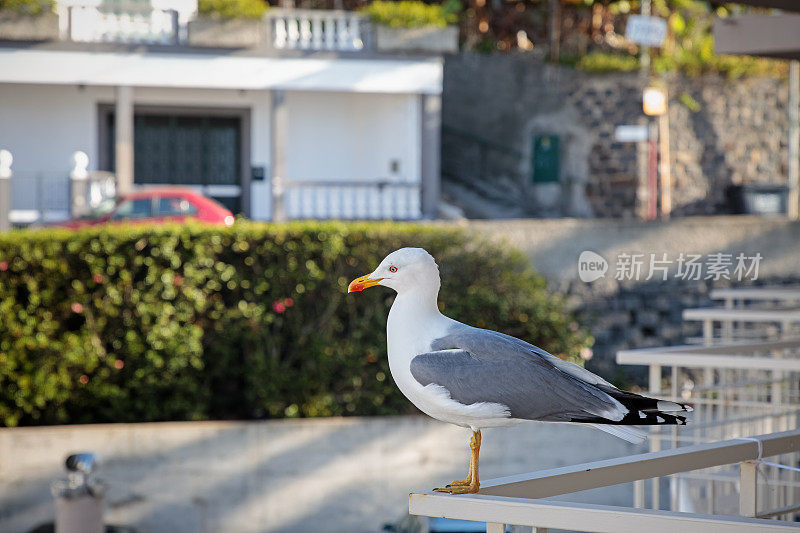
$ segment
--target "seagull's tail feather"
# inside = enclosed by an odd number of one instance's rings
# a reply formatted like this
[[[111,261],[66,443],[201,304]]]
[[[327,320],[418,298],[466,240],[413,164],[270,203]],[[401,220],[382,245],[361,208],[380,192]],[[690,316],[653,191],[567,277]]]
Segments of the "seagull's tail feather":
[[[588,424],[590,426],[603,431],[634,444],[638,444],[644,442],[647,438],[647,432],[637,427],[633,426],[612,425],[606,424]]]
[[[623,418],[614,423],[625,425],[686,425],[686,417],[675,413],[686,413],[694,411],[690,405],[648,397],[624,391],[612,387],[598,386],[605,392],[624,406],[629,411]]]
[[[620,403],[626,411],[623,417],[619,419],[611,419],[594,416],[583,416],[575,417],[571,421],[585,423],[629,442],[636,443],[642,442],[648,434],[643,430],[632,426],[657,425],[686,425],[686,417],[675,413],[680,412],[692,412],[691,406],[669,401],[661,400],[619,390],[613,387],[598,385],[597,387]]]

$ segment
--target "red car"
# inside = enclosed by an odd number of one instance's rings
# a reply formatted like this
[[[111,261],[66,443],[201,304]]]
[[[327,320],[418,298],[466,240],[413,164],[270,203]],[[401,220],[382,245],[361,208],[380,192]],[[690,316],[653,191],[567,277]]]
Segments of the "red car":
[[[232,212],[215,201],[202,195],[191,188],[181,187],[164,187],[147,189],[131,193],[114,200],[107,200],[87,216],[72,219],[56,225],[63,227],[75,229],[106,224],[137,223],[181,222],[191,219],[212,224],[232,225],[235,219]]]

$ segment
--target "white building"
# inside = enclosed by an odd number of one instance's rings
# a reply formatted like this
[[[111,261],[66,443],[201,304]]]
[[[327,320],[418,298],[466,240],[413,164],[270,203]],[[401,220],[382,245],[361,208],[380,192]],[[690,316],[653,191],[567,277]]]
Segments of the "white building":
[[[313,218],[385,218],[410,219],[436,216],[439,192],[439,144],[442,61],[434,56],[385,54],[370,50],[365,21],[355,13],[269,10],[262,23],[266,29],[253,46],[230,48],[191,46],[186,24],[194,18],[197,4],[183,0],[160,1],[157,9],[148,4],[146,12],[135,16],[108,12],[97,6],[58,6],[59,39],[33,43],[9,39],[0,40],[0,147],[14,155],[11,207],[22,218],[65,218],[73,153],[83,150],[89,157],[89,170],[115,171],[121,188],[132,179],[134,185],[161,184],[193,185],[253,219]]]

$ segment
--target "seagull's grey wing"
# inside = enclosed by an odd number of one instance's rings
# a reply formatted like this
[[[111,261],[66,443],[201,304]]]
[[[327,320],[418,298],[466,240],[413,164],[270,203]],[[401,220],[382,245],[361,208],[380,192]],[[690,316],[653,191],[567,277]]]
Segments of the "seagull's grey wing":
[[[458,322],[447,335],[433,342],[432,349],[437,350],[455,348],[463,348],[477,357],[492,360],[507,355],[534,359],[545,365],[554,367],[578,379],[590,384],[617,390],[613,385],[602,378],[580,366],[559,358],[540,348],[522,340],[499,332],[471,327]],[[500,351],[497,346],[503,346]]]
[[[498,403],[508,407],[512,418],[552,421],[587,421],[599,418],[616,421],[622,419],[627,411],[621,404],[599,389],[560,371],[541,358],[522,357],[510,350],[506,342],[490,343],[486,346],[494,351],[492,357],[478,356],[472,352],[462,349],[444,349],[418,355],[411,362],[411,374],[422,385],[436,384],[446,389],[454,400],[466,405],[482,402]]]

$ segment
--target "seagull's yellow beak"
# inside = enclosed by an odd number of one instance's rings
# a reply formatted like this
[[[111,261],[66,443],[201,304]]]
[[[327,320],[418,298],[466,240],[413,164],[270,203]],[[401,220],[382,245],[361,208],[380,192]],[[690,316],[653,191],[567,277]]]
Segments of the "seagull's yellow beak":
[[[370,278],[369,275],[364,275],[352,281],[349,285],[348,289],[348,293],[356,292],[361,291],[367,288],[377,285],[384,278]]]

